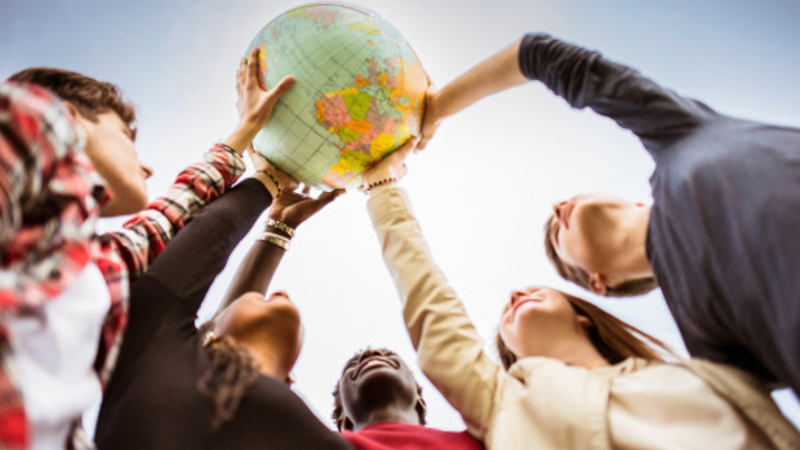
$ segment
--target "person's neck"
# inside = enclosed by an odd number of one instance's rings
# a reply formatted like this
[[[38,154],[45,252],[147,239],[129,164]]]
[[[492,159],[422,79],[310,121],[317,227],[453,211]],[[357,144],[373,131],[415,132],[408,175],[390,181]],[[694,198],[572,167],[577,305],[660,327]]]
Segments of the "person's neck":
[[[387,406],[373,410],[366,419],[360,421],[354,424],[354,431],[357,432],[369,426],[383,422],[390,422],[414,425],[420,425],[418,412],[413,408],[401,407],[394,405],[387,405]]]
[[[263,341],[258,343],[240,342],[245,346],[256,363],[261,374],[283,381],[287,380],[289,375],[285,369],[286,364],[279,359],[276,355],[275,349]]]
[[[653,271],[647,256],[646,243],[649,224],[650,206],[648,205],[633,210],[620,220],[615,248],[619,249],[615,258],[613,267],[609,267],[606,271],[609,275],[608,284],[612,285],[619,281],[645,278],[653,276]]]
[[[541,355],[562,361],[570,365],[592,369],[609,365],[608,361],[600,354],[588,338],[589,337],[581,338],[577,337],[573,338],[566,337],[562,338],[553,337],[546,350]]]

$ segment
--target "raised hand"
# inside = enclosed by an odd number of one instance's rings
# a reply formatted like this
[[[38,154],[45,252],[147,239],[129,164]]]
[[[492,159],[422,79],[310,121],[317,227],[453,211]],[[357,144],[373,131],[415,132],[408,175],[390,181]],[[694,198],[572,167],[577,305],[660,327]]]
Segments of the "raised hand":
[[[438,96],[439,91],[426,73],[428,80],[428,88],[426,92],[424,115],[421,130],[420,140],[414,152],[418,152],[426,148],[428,142],[432,139],[444,117],[441,113],[441,105],[439,105]]]
[[[257,173],[260,172],[267,172],[273,175],[279,182],[281,190],[286,191],[294,191],[298,187],[299,183],[291,176],[279,170],[275,167],[263,156],[256,151],[251,145],[247,149],[248,154],[252,162]],[[274,194],[273,198],[277,196]]]
[[[401,147],[383,159],[376,165],[365,172],[363,178],[363,188],[367,189],[371,186],[382,181],[386,184],[390,184],[399,180],[407,174],[407,168],[405,161],[408,156],[416,147],[420,139],[419,137],[412,137]]]
[[[258,60],[259,51],[258,47],[253,47],[247,59],[243,58],[240,63],[237,73],[237,89],[238,99],[236,103],[239,115],[239,121],[235,130],[224,142],[240,154],[249,146],[256,135],[269,121],[275,105],[281,96],[291,88],[294,83],[294,78],[290,76],[284,77],[273,89],[268,89],[264,81],[259,75]]]
[[[237,106],[239,113],[239,125],[254,127],[255,133],[268,123],[275,105],[280,97],[291,88],[295,81],[293,77],[289,76],[284,77],[275,87],[269,90],[259,72],[259,49],[256,45],[251,51],[247,59],[242,58],[237,74],[237,91],[238,97]]]
[[[269,210],[269,218],[285,224],[292,228],[296,228],[306,220],[315,214],[325,206],[347,191],[341,189],[322,193],[316,198],[310,196],[310,187],[306,186],[301,190],[285,190],[274,201]]]

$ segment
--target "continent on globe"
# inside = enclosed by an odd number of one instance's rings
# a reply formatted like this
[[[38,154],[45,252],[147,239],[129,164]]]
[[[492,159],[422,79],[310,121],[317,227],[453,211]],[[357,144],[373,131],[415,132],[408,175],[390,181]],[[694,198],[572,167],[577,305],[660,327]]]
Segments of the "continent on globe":
[[[396,29],[371,10],[347,4],[325,3],[300,6],[275,18],[258,33],[248,48],[259,45],[261,74],[268,86],[273,86],[286,75],[293,75],[297,83],[278,102],[270,122],[253,140],[254,148],[279,168],[307,185],[323,190],[360,187],[364,170],[393,151],[419,132],[428,82],[424,70],[410,46]]]

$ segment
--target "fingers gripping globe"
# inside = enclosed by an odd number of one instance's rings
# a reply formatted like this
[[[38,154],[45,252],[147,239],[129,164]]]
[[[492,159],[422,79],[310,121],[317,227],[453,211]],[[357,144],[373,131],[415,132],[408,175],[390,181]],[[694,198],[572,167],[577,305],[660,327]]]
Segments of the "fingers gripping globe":
[[[323,190],[358,188],[362,183],[362,174],[368,168],[419,133],[428,83],[426,75],[413,50],[397,29],[370,10],[356,6],[338,3],[318,3],[301,6],[283,13],[264,27],[251,42],[245,55],[255,46],[259,46],[260,72],[268,87],[274,86],[286,75],[295,76],[296,83],[278,102],[268,125],[259,132],[253,142],[254,148],[281,170],[309,186]]]

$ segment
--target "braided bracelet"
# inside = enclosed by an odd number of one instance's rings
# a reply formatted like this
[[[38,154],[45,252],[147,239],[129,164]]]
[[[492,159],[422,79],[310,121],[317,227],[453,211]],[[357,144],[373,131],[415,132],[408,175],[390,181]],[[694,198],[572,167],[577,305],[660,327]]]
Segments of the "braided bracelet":
[[[378,181],[368,184],[365,190],[365,193],[369,193],[373,188],[393,182],[397,182],[397,178],[395,177],[391,177],[383,179],[382,179]]]
[[[262,173],[263,173],[268,176],[275,185],[277,188],[278,192],[276,197],[281,195],[282,189],[278,180],[275,176],[266,170],[262,169],[260,169],[256,171]]]
[[[294,237],[295,229],[281,222],[275,220],[271,218],[268,218],[266,224],[266,225],[277,229],[287,234],[290,238]]]

